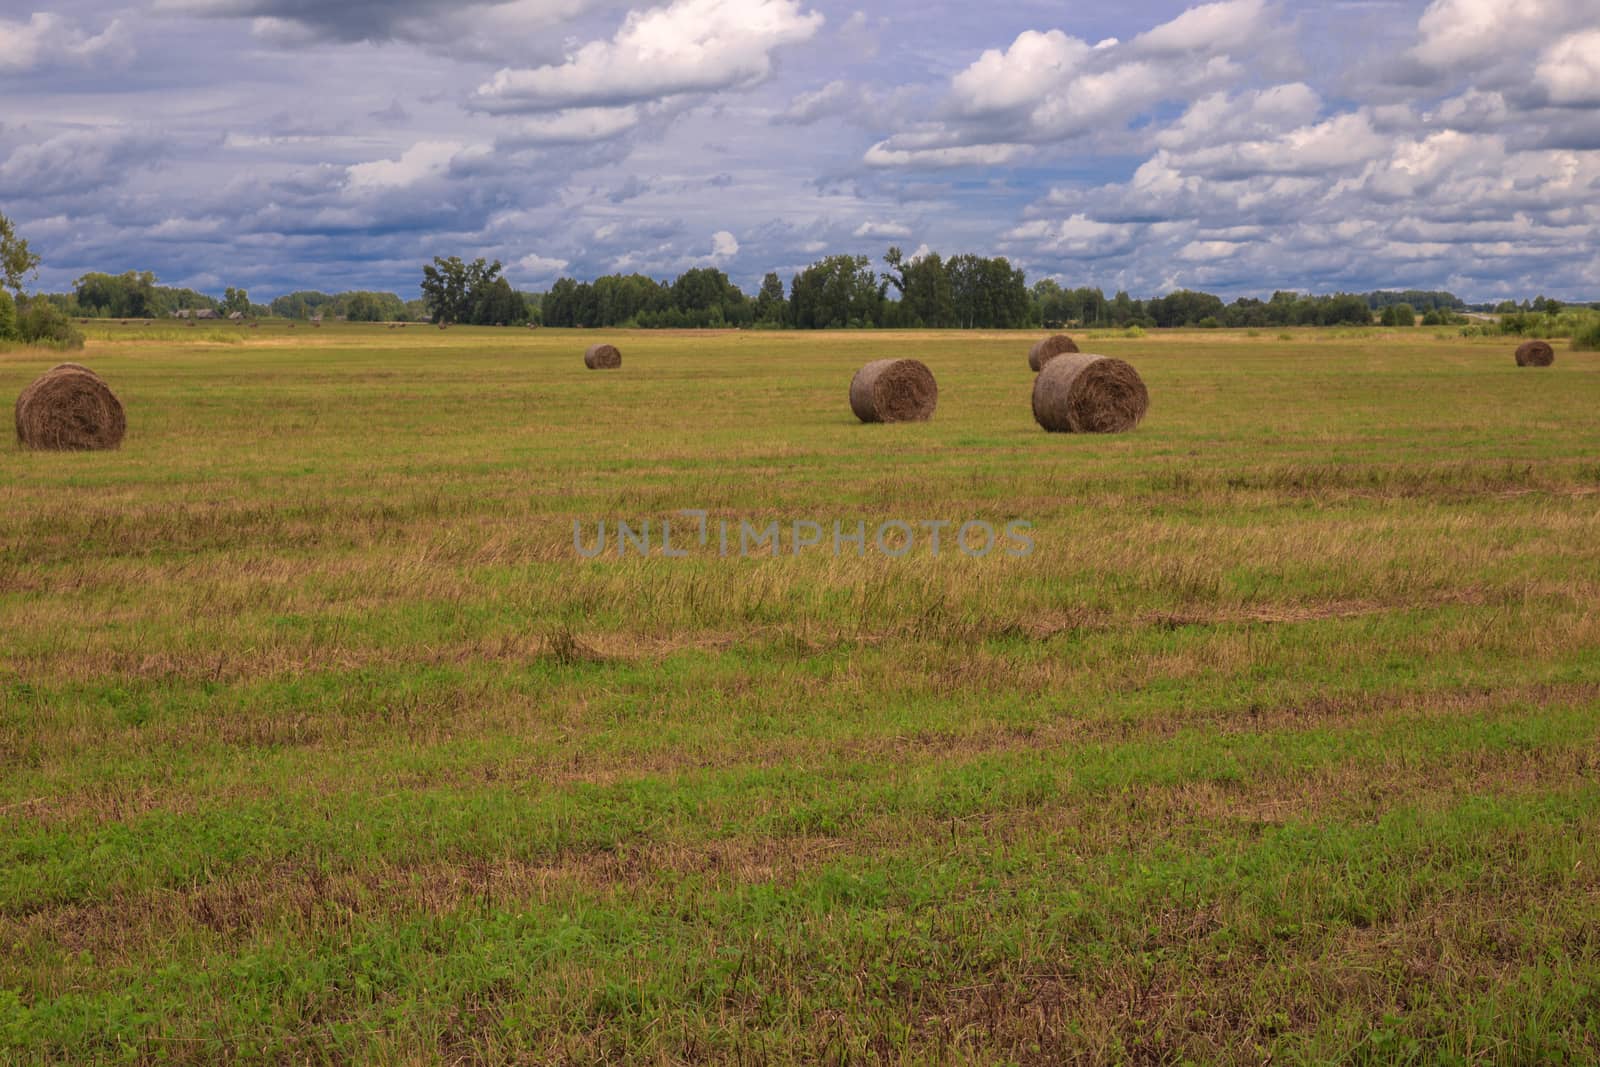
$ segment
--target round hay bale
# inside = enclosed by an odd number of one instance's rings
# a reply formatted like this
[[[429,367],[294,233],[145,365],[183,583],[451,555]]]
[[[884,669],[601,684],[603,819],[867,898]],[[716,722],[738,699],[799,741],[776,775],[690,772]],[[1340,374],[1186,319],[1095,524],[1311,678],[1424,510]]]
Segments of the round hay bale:
[[[929,421],[935,413],[938,395],[936,380],[927,366],[915,359],[885,359],[866,364],[855,376],[850,386],[850,405],[856,416],[864,423],[883,423]]]
[[[1050,360],[1035,381],[1032,404],[1035,419],[1047,431],[1058,433],[1118,433],[1130,431],[1138,425],[1148,411],[1149,395],[1145,385],[1133,367],[1121,360],[1091,354],[1069,353]]]
[[[1080,351],[1073,339],[1066,335],[1059,334],[1038,342],[1031,348],[1028,359],[1030,368],[1036,373],[1042,371],[1045,365],[1060,355],[1077,353]]]
[[[620,369],[622,362],[622,357],[619,349],[612,345],[606,344],[596,344],[588,349],[584,358],[585,365],[588,369],[597,370]]]
[[[67,451],[111,450],[120,447],[126,432],[125,413],[119,401],[104,381],[91,371],[76,364],[66,364],[49,371],[27,387],[17,399],[14,412],[17,440],[25,447],[36,450]]]
[[[1530,341],[1521,345],[1516,352],[1516,362],[1519,367],[1549,367],[1555,362],[1555,353],[1553,347],[1545,341]]]

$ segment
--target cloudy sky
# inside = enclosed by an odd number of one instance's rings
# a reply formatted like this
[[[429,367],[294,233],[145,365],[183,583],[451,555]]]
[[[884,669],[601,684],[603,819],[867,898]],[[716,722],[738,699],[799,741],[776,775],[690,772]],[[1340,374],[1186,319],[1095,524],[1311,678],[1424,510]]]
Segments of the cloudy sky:
[[[1183,285],[1233,295],[1389,287],[1448,288],[1473,301],[1511,295],[1600,298],[1600,0],[1272,0],[972,3],[961,0],[662,0],[654,6],[602,0],[58,0],[42,11],[26,0],[0,0],[0,207],[45,258],[42,286],[61,290],[85,270],[154,269],[164,284],[247,287],[257,300],[296,288],[385,288],[414,298],[421,264],[434,254],[500,258],[519,288],[543,289],[558,276],[638,271],[666,278],[694,265],[718,265],[751,292],[768,269],[788,275],[825,252],[881,254],[887,246],[1007,255],[1037,277],[1154,295]]]

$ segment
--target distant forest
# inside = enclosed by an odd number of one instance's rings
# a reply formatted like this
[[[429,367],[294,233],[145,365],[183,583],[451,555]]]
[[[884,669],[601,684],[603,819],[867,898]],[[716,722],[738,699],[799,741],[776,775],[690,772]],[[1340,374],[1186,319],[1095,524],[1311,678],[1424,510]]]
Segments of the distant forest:
[[[221,299],[195,290],[161,286],[152,272],[90,273],[77,280],[72,292],[44,296],[69,316],[88,318],[159,318],[180,310],[210,309],[224,315],[382,322],[442,322],[508,326],[532,323],[555,327],[817,329],[844,328],[915,328],[960,329],[1184,327],[1257,328],[1298,326],[1464,324],[1466,311],[1556,315],[1565,305],[1546,298],[1471,306],[1450,292],[1417,290],[1313,295],[1280,290],[1269,299],[1243,298],[1230,302],[1210,293],[1182,290],[1144,300],[1094,287],[1067,288],[1048,278],[1029,285],[1023,271],[1002,257],[924,255],[913,259],[892,247],[877,266],[866,256],[837,255],[820,260],[784,281],[777,272],[768,273],[755,295],[746,294],[718,268],[694,268],[667,282],[639,274],[603,276],[591,282],[562,277],[545,293],[518,292],[505,280],[501,263],[440,257],[424,268],[420,297],[409,301],[390,291],[353,291],[331,294],[306,289],[255,304],[244,289],[228,288]]]

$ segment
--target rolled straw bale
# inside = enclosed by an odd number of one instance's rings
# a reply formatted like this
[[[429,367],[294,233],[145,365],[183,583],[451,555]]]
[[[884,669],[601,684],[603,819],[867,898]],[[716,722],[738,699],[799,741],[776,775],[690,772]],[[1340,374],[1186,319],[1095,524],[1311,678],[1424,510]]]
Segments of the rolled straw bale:
[[[1074,353],[1060,355],[1050,361],[1036,379],[1033,394],[1033,412],[1038,423],[1048,431],[1070,433],[1121,433],[1134,429],[1146,414],[1149,404],[1148,390],[1135,369],[1124,361],[1091,354]]]
[[[1059,334],[1037,342],[1031,349],[1029,355],[1029,366],[1036,373],[1040,371],[1052,360],[1062,354],[1078,353],[1079,349],[1073,339],[1066,335]]]
[[[863,423],[883,423],[925,421],[932,419],[936,409],[938,396],[936,380],[926,365],[914,359],[886,359],[869,363],[856,374],[850,386],[850,405],[855,414]]]
[[[606,344],[597,344],[590,347],[585,354],[584,362],[587,368],[593,370],[600,370],[619,369],[622,364],[622,357],[619,349],[612,345]]]
[[[1555,362],[1555,353],[1553,348],[1548,342],[1535,340],[1524,343],[1516,350],[1516,362],[1519,367],[1549,367]]]
[[[25,447],[37,450],[70,451],[109,450],[119,448],[126,433],[126,419],[122,406],[107,384],[93,372],[77,364],[64,364],[46,373],[27,387],[17,399],[14,415],[18,441]]]

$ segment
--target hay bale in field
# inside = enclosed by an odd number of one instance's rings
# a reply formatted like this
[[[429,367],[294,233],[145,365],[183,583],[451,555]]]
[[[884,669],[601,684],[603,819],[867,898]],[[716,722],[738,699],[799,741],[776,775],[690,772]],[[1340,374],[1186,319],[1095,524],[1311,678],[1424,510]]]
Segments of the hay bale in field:
[[[93,372],[79,364],[63,364],[47,372],[23,390],[16,402],[14,414],[17,439],[25,447],[36,450],[69,451],[109,450],[119,448],[126,432],[126,419],[122,406],[107,384]]]
[[[1549,367],[1555,362],[1555,353],[1553,347],[1545,341],[1531,341],[1523,344],[1516,350],[1516,362],[1519,367]]]
[[[1135,369],[1124,361],[1091,354],[1069,353],[1053,358],[1035,380],[1032,403],[1035,419],[1046,431],[1062,433],[1120,433],[1133,430],[1146,414],[1149,404],[1148,390]]]
[[[885,359],[866,364],[853,378],[850,389],[850,404],[853,412],[863,423],[885,423],[927,421],[933,417],[937,406],[938,390],[935,378],[925,364],[913,359]]]
[[[592,346],[587,350],[584,358],[585,366],[592,370],[599,370],[620,369],[622,362],[622,357],[619,349],[613,345],[605,344],[597,344]]]
[[[1073,339],[1066,335],[1059,334],[1038,342],[1031,348],[1028,359],[1030,368],[1036,373],[1041,371],[1050,361],[1063,354],[1072,354],[1080,351]]]

